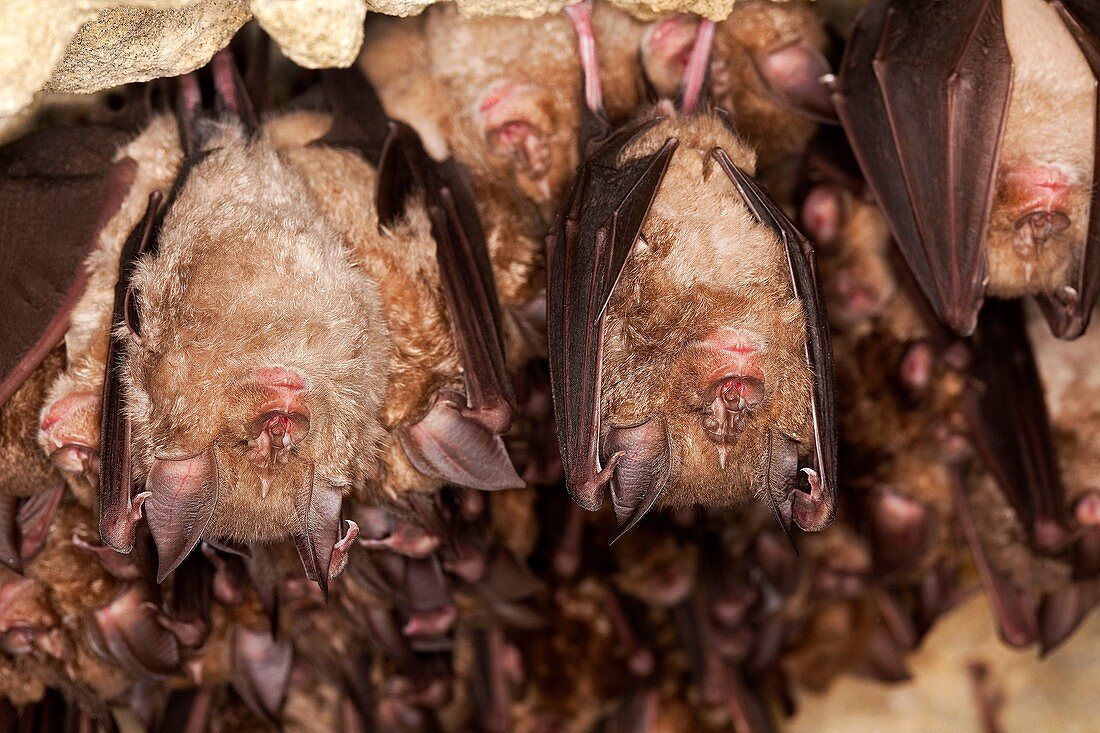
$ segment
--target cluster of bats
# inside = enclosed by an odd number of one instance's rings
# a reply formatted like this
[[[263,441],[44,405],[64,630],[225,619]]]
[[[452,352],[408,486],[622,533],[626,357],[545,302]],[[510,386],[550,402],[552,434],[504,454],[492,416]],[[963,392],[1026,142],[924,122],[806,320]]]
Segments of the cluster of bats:
[[[39,128],[0,150],[0,231],[5,253],[0,393],[0,723],[28,731],[109,729],[355,731],[772,731],[797,707],[795,690],[823,690],[842,672],[895,682],[908,676],[904,659],[938,618],[981,585],[1006,643],[1049,650],[1066,640],[1100,596],[1100,375],[1100,332],[1086,330],[1100,284],[1100,200],[1092,178],[1097,157],[1100,12],[1089,0],[870,0],[852,29],[827,28],[811,3],[741,0],[721,23],[678,14],[644,23],[598,1],[535,20],[468,18],[441,4],[412,19],[370,18],[358,66],[313,74],[268,57],[264,40],[218,53],[207,67],[181,78],[127,87],[70,124]],[[975,694],[990,730],[999,730],[996,695]]]

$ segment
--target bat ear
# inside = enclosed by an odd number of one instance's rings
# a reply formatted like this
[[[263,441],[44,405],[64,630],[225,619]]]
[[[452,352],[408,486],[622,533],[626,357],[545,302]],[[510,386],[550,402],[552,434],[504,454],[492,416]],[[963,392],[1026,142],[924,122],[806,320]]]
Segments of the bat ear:
[[[476,421],[462,414],[465,398],[460,394],[449,390],[440,392],[426,416],[418,422],[398,432],[399,441],[410,463],[422,474],[456,485],[487,491],[523,487],[524,483],[514,469],[501,438]]]
[[[180,661],[180,650],[175,636],[158,622],[158,607],[151,603],[142,585],[133,585],[105,607],[94,612],[96,641],[103,651],[132,673],[142,676],[160,676],[169,675],[177,671]]]
[[[812,120],[832,124],[839,124],[831,98],[832,90],[829,85],[833,70],[824,56],[817,48],[802,40],[797,40],[776,49],[753,53],[751,57],[753,67],[765,91],[771,99],[781,106]]]
[[[647,514],[667,488],[671,473],[671,450],[666,421],[662,416],[656,416],[636,426],[610,429],[604,441],[604,453],[609,456],[606,465],[615,465],[611,480],[611,497],[619,528],[612,542],[618,540]]]
[[[219,482],[216,454],[211,446],[194,457],[181,460],[155,459],[146,482],[147,500],[145,504],[146,515],[159,555],[157,582],[162,582],[190,553],[198,543],[211,519],[218,500]]]
[[[302,484],[297,493],[297,512],[300,524],[294,535],[296,546],[308,578],[317,583],[326,601],[328,597],[328,580],[338,578],[346,568],[350,550],[357,540],[359,528],[355,522],[346,521],[346,533],[341,537],[343,491],[340,486],[318,478],[311,464],[299,463],[297,468],[302,474]]]
[[[293,661],[293,648],[287,639],[277,641],[266,631],[255,631],[241,627],[234,631],[231,652],[231,684],[252,711],[276,730],[281,730],[281,711],[288,689]]]

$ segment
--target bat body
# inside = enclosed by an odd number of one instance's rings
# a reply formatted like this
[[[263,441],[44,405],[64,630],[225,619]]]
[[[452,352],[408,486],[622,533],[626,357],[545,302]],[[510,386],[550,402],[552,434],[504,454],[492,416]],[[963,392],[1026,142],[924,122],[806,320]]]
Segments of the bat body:
[[[151,493],[146,511],[162,557],[161,576],[188,554],[202,536],[244,543],[266,542],[306,531],[308,518],[324,495],[333,531],[338,529],[340,496],[374,469],[383,432],[377,418],[386,383],[388,341],[376,285],[353,266],[341,236],[316,209],[301,175],[282,161],[269,139],[250,141],[241,127],[228,124],[217,131],[204,158],[190,167],[159,232],[159,250],[140,263],[132,285],[141,326],[127,348],[124,376],[128,395],[135,475]]]
[[[1100,64],[1100,18],[1088,3],[1047,4],[1036,0],[993,0],[977,3],[907,4],[884,1],[870,3],[861,15],[846,54],[833,100],[874,194],[883,207],[906,261],[938,316],[959,335],[971,334],[985,293],[1001,297],[1036,296],[1055,334],[1070,339],[1084,332],[1096,292],[1096,247],[1094,165],[1096,157],[1095,81]],[[928,34],[922,29],[934,29],[934,43],[915,42]]]
[[[602,421],[613,434],[653,420],[663,425],[654,442],[670,441],[663,453],[671,476],[662,502],[672,506],[700,503],[718,506],[742,503],[762,493],[760,457],[767,455],[775,432],[801,443],[812,442],[811,407],[812,377],[804,360],[805,321],[800,303],[791,295],[786,254],[766,227],[756,222],[726,177],[707,165],[706,151],[717,145],[731,152],[740,167],[752,171],[752,153],[732,137],[717,116],[661,123],[624,153],[624,161],[649,154],[669,137],[680,141],[639,238],[608,306],[604,339]]]

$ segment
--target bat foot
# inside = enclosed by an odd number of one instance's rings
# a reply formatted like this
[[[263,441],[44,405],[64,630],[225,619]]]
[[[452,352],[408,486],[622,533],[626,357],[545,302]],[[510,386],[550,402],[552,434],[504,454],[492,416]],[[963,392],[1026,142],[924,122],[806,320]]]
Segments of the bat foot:
[[[791,491],[792,519],[797,526],[804,531],[820,531],[831,524],[835,511],[835,503],[827,499],[826,489],[818,473],[812,469],[807,467],[800,470],[806,475],[810,488],[809,494],[799,490]]]
[[[421,559],[426,558],[440,546],[440,538],[419,526],[406,522],[397,522],[388,536],[382,539],[366,539],[359,541],[363,546],[372,550],[388,550],[407,557]]]
[[[592,24],[590,0],[585,0],[565,8],[566,13],[573,25],[578,41],[578,45],[581,61],[586,106],[594,114],[601,117],[604,113],[604,105],[597,57],[595,36]]]
[[[360,533],[358,525],[353,520],[345,520],[346,526],[346,531],[344,535],[333,547],[328,568],[328,579],[335,579],[341,576],[346,569],[348,563],[350,550],[354,545]]]

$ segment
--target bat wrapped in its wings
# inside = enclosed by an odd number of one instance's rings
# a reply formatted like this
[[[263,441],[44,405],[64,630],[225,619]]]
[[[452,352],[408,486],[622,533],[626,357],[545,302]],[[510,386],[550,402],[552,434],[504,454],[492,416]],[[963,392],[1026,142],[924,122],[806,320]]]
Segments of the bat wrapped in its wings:
[[[1100,283],[1100,189],[1093,184],[1097,150],[1096,78],[1100,76],[1100,8],[1087,0],[1003,0],[924,2],[873,0],[863,10],[846,51],[833,100],[871,188],[885,212],[907,262],[938,316],[959,335],[972,333],[985,294],[1003,297],[1035,296],[1056,336],[1072,339],[1085,331]]]
[[[754,159],[719,114],[691,113],[701,82],[706,53],[685,86],[683,116],[652,118],[635,127],[611,133],[602,110],[593,57],[582,42],[587,108],[582,147],[586,154],[556,226],[550,247],[548,289],[550,362],[557,427],[569,493],[582,507],[593,511],[601,507],[603,487],[608,482],[621,536],[655,505],[734,504],[755,494],[770,501],[781,524],[814,531],[829,525],[835,510],[836,461],[832,358],[811,247],[744,170]],[[583,6],[572,6],[578,32],[584,37]],[[808,491],[799,486],[800,472],[808,477]]]

